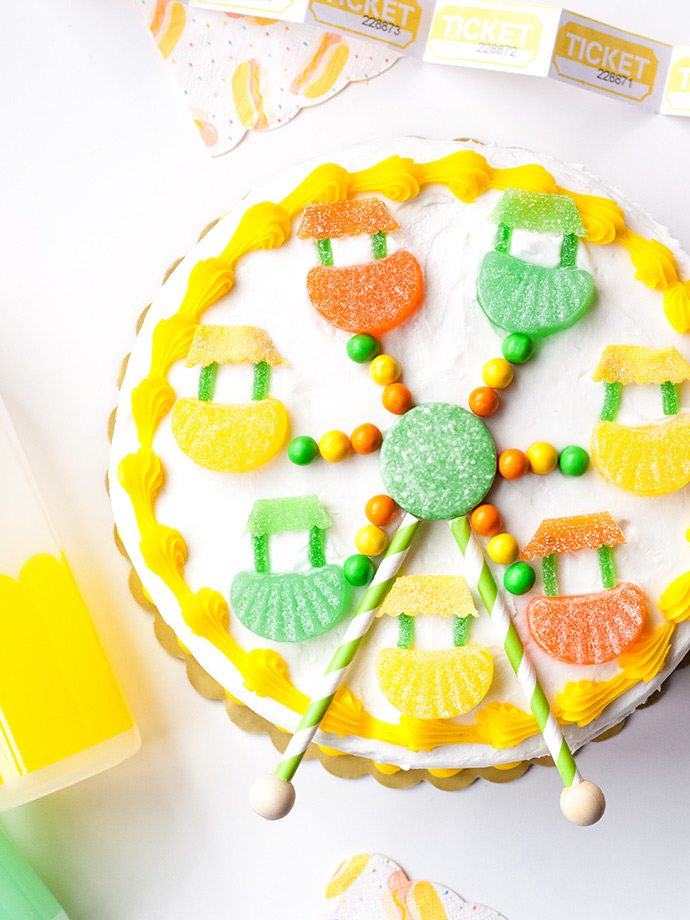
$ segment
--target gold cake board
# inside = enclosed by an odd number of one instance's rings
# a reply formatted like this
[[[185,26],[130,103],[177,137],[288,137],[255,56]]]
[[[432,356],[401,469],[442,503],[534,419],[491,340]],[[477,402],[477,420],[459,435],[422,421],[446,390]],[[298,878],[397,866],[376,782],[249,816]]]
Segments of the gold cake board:
[[[487,768],[464,768],[455,770],[403,769],[311,744],[304,759],[317,759],[330,774],[344,779],[356,779],[368,774],[380,784],[390,788],[406,789],[425,781],[442,790],[453,791],[466,788],[479,778],[495,783],[507,783],[519,778],[533,765],[553,767],[553,759],[549,756]],[[187,678],[194,689],[206,699],[223,701],[228,716],[235,725],[246,732],[267,734],[275,747],[281,754],[287,746],[290,735],[234,699],[226,691],[196,660],[181,644],[173,631],[164,621],[159,612],[146,593],[135,569],[131,567],[129,578],[129,589],[136,602],[145,610],[154,615],[154,633],[160,644],[168,654],[185,662]],[[596,742],[607,740],[620,732],[628,719],[623,720],[592,740]],[[644,709],[656,702],[666,690],[669,679],[637,709]],[[130,562],[124,546],[115,527],[114,532],[115,542],[121,554]],[[122,360],[117,380],[118,390],[123,380],[129,355]],[[108,439],[112,440],[116,411],[114,408],[108,420]],[[177,259],[164,274],[163,285],[182,259]],[[139,315],[136,328],[138,334],[150,304]],[[199,242],[219,220],[215,220],[206,226],[198,238]],[[690,652],[678,667],[682,668],[690,664]]]

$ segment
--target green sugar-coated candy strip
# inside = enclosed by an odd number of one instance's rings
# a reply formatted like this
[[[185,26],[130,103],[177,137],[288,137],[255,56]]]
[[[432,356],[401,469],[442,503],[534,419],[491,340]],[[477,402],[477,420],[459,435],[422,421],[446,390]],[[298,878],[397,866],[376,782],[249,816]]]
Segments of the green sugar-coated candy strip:
[[[375,259],[381,259],[387,257],[387,244],[386,233],[383,231],[378,231],[371,236],[373,254]]]
[[[603,545],[598,548],[599,563],[603,587],[607,589],[615,587],[616,583],[616,577],[612,551],[610,547]]]
[[[259,401],[265,399],[268,395],[270,379],[270,365],[264,361],[260,361],[254,365],[254,374],[252,396],[252,400]]]
[[[198,391],[198,399],[201,401],[211,401],[213,398],[218,365],[215,361],[207,365],[200,368]]]
[[[661,386],[664,415],[673,415],[678,414],[679,410],[678,390],[676,385],[670,381],[665,381]]]
[[[466,645],[468,637],[471,618],[471,616],[459,617],[454,617],[453,630],[453,643],[455,647],[461,647]]]
[[[578,237],[572,233],[566,233],[563,237],[560,256],[560,266],[563,268],[571,268],[575,267],[578,244]]]
[[[324,531],[315,525],[310,529],[309,536],[309,557],[312,567],[316,568],[320,568],[326,565],[324,546]]]
[[[330,238],[316,239],[317,250],[320,263],[324,266],[333,266],[334,262],[331,242]]]
[[[398,616],[398,626],[399,632],[398,647],[404,649],[410,649],[414,639],[414,618],[408,615],[403,613]]]
[[[559,591],[557,578],[556,561],[556,552],[542,558],[542,575],[545,594],[549,596],[559,596]]]
[[[268,535],[264,534],[252,535],[254,562],[254,568],[257,573],[265,573],[270,571]]]
[[[507,224],[502,222],[498,224],[494,246],[495,250],[504,253],[508,253],[509,251],[511,238],[511,227]]]
[[[611,422],[615,421],[620,406],[622,391],[622,384],[617,381],[609,383],[605,382],[605,396],[604,403],[600,417],[601,421],[607,421]]]

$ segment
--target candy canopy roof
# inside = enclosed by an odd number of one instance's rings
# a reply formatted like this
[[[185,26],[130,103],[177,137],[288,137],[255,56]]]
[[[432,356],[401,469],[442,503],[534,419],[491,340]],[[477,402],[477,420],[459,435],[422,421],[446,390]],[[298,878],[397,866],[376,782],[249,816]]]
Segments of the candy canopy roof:
[[[418,614],[447,616],[456,615],[460,617],[477,616],[477,611],[474,605],[466,580],[458,576],[400,576],[396,580],[378,611],[377,616],[387,615],[396,616],[403,614],[414,617]]]
[[[381,201],[375,198],[342,201],[337,203],[311,204],[306,207],[297,234],[299,239],[316,238],[314,239],[336,238],[361,234],[373,234],[380,231],[388,232],[400,229],[398,224]]]
[[[256,500],[248,520],[245,532],[255,535],[267,535],[302,530],[311,530],[314,526],[324,530],[333,524],[316,495],[293,497]]]
[[[623,384],[661,384],[667,382],[678,384],[690,378],[690,366],[673,345],[657,349],[634,345],[611,345],[604,349],[599,363],[592,377],[593,381],[604,381],[608,383],[619,382]]]
[[[287,361],[280,355],[267,332],[260,328],[249,326],[198,325],[196,329],[185,366],[191,367],[198,364],[207,366],[214,362],[221,364],[228,363],[240,363],[246,360],[254,363],[265,362],[271,365],[288,365]]]
[[[604,545],[611,547],[617,544],[626,542],[623,533],[608,512],[544,520],[531,540],[520,555],[522,559],[527,560],[537,557],[544,557],[554,553],[575,552],[585,549],[594,549]]]
[[[585,229],[576,206],[572,199],[565,195],[531,192],[519,189],[508,188],[504,193],[489,218],[492,222],[505,224],[514,229],[525,229],[540,232],[552,232],[575,235],[583,238],[586,234]]]

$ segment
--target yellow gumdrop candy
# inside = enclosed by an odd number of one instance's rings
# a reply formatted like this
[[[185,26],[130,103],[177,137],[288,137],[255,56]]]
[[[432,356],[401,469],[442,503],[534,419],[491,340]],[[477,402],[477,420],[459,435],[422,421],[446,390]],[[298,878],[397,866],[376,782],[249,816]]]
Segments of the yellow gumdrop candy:
[[[558,452],[552,445],[546,442],[536,442],[530,446],[526,453],[530,466],[531,472],[541,475],[545,475],[553,471],[557,466],[559,457]]]
[[[386,533],[380,528],[374,525],[367,525],[360,528],[355,535],[355,545],[358,551],[366,556],[374,557],[383,553],[387,546],[388,540]]]
[[[329,462],[340,462],[348,457],[351,452],[351,443],[349,438],[344,432],[336,430],[332,430],[325,433],[319,441],[319,452],[324,459]]]
[[[487,361],[484,365],[482,371],[482,379],[486,385],[495,389],[502,389],[508,387],[513,379],[513,371],[511,363],[503,358],[498,358]]]
[[[397,381],[401,377],[402,370],[398,361],[393,357],[387,354],[383,354],[376,357],[371,363],[369,368],[372,379],[378,384],[382,386],[387,386]]]
[[[690,481],[690,415],[679,415],[661,424],[630,428],[608,421],[598,422],[592,433],[591,451],[594,462],[601,474],[620,488],[641,495],[661,495],[683,487]]]
[[[505,565],[509,565],[517,560],[519,553],[519,548],[515,537],[507,533],[502,533],[493,537],[489,542],[487,548],[487,552],[491,560],[498,564]]]
[[[288,435],[289,425],[287,413],[281,401],[271,398],[247,403],[221,404],[184,398],[177,401],[173,407],[171,426],[176,441],[185,454],[200,466],[219,472],[243,472],[257,468],[275,456],[285,443]]]
[[[429,651],[391,648],[380,649],[376,659],[376,675],[380,689],[393,706],[404,714],[419,719],[451,718],[468,712],[482,700],[488,691],[493,677],[493,659],[490,649],[481,646],[470,645],[455,648]]]

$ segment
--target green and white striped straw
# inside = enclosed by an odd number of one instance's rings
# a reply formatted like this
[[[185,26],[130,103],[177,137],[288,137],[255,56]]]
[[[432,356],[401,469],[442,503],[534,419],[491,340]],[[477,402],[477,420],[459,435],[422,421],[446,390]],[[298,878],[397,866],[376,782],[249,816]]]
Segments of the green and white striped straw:
[[[313,696],[274,773],[276,777],[287,782],[292,779],[332,700],[348,666],[352,661],[379,608],[392,586],[413,540],[419,523],[418,518],[406,513],[369,587],[363,597]]]
[[[497,631],[511,665],[526,695],[546,744],[566,788],[582,782],[582,778],[569,747],[551,710],[547,699],[499,592],[494,578],[487,564],[478,541],[472,530],[468,517],[464,516],[451,521],[451,530],[465,560],[467,573],[475,585]]]

